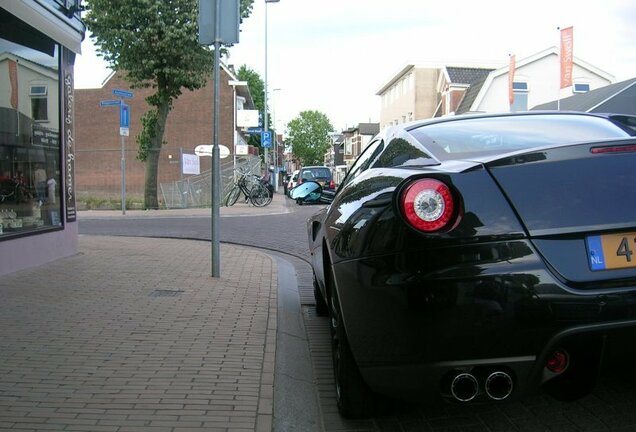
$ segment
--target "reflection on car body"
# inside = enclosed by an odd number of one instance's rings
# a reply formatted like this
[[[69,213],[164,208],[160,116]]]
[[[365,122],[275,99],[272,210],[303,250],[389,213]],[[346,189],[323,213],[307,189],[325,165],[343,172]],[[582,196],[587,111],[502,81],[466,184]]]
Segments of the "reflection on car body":
[[[540,390],[565,400],[579,397],[590,391],[602,359],[615,352],[624,353],[619,336],[636,337],[636,187],[636,143],[633,117],[574,113],[542,112],[521,114],[461,116],[417,122],[385,129],[371,142],[350,169],[330,204],[308,220],[308,236],[315,281],[316,311],[329,314],[338,407],[342,415],[354,417],[372,414],[380,394],[415,400],[440,398],[461,403],[512,400]]]

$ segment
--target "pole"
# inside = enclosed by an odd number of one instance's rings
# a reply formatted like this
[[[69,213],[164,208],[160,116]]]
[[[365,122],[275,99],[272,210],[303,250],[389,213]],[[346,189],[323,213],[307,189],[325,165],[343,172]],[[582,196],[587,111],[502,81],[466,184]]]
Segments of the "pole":
[[[264,123],[263,128],[264,132],[268,132],[268,76],[267,49],[268,45],[267,38],[268,34],[267,27],[267,15],[268,3],[269,2],[265,1],[265,38],[264,36],[265,44],[265,49],[264,82],[264,116],[263,114]],[[268,150],[267,146],[264,150],[265,169],[269,171]],[[270,180],[271,183],[271,177]]]
[[[219,233],[220,211],[219,207],[220,197],[220,162],[219,139],[220,88],[220,50],[221,46],[220,35],[221,0],[215,0],[215,6],[216,10],[215,19],[214,60],[214,105],[212,162],[211,185],[211,277],[220,277],[220,248],[219,244],[220,240]]]
[[[121,137],[121,199],[122,215],[126,215],[126,180],[125,173],[126,169],[125,154],[125,139],[123,135]]]

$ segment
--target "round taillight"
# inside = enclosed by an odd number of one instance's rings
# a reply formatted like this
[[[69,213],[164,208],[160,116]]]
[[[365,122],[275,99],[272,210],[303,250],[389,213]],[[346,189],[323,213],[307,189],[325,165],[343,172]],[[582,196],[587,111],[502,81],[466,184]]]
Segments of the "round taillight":
[[[551,372],[559,374],[563,372],[567,369],[569,362],[568,354],[563,350],[556,350],[548,359],[546,364],[546,368]]]
[[[427,232],[432,232],[440,230],[447,226],[451,222],[455,209],[455,202],[449,187],[440,181],[433,179],[421,179],[415,181],[406,187],[402,193],[401,204],[403,213],[407,221],[416,229]]]

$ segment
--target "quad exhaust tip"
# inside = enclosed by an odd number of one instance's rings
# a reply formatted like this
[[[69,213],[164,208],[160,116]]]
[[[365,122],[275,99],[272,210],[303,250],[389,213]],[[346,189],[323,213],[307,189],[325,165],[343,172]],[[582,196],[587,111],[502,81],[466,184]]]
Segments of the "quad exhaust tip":
[[[479,389],[478,381],[472,374],[466,373],[458,373],[453,379],[451,383],[451,388],[450,388],[452,396],[457,400],[461,402],[468,402],[472,400],[477,396]]]
[[[483,388],[487,396],[491,399],[497,401],[502,401],[506,399],[511,395],[514,386],[512,377],[507,372],[500,370],[496,370],[487,375],[479,375],[480,379],[471,373],[463,372],[456,374],[451,381],[450,386],[450,392],[453,398],[460,402],[469,402],[476,398],[480,392],[480,380],[483,380]]]
[[[486,393],[491,399],[499,401],[503,400],[509,397],[513,390],[513,381],[508,373],[501,371],[495,371],[488,376],[485,381],[485,389]]]

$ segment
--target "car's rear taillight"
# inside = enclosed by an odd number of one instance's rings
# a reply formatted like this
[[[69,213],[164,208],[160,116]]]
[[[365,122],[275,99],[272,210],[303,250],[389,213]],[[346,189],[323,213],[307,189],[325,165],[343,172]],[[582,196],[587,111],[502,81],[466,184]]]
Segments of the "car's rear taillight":
[[[445,184],[440,181],[433,179],[421,179],[415,181],[407,186],[402,192],[400,199],[400,204],[403,214],[410,225],[419,230],[426,232],[433,232],[441,230],[448,226],[452,221],[457,206],[450,188]]]
[[[335,189],[336,186],[334,180],[331,180],[329,183],[329,188],[334,189]]]

